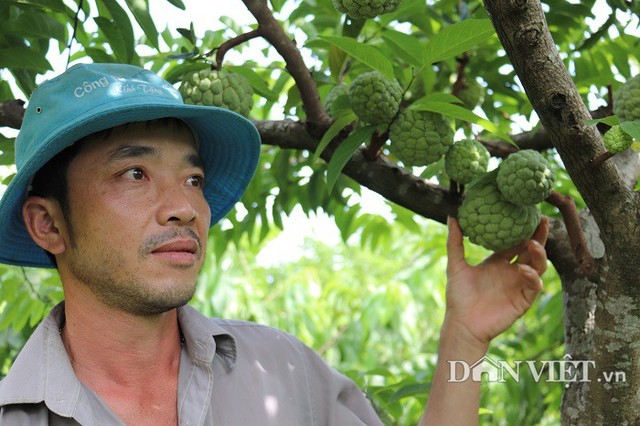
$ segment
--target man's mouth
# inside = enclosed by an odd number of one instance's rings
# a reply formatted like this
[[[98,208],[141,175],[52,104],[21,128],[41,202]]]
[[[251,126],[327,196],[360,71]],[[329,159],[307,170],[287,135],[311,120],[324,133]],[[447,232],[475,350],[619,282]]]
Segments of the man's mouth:
[[[199,251],[199,247],[196,241],[191,239],[185,239],[181,240],[176,240],[168,242],[154,249],[151,253],[153,255],[173,263],[186,265],[194,263],[198,257]]]

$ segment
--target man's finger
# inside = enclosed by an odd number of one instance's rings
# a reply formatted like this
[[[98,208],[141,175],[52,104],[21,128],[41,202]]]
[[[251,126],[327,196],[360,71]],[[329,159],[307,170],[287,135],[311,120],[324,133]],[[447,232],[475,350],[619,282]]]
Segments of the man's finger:
[[[544,247],[546,243],[548,237],[549,229],[549,221],[546,216],[542,216],[539,224],[531,239],[537,241]]]
[[[519,264],[518,266],[519,272],[522,277],[521,283],[522,281],[522,292],[525,298],[529,304],[532,304],[543,286],[542,281],[540,277],[536,271],[531,267],[527,265]]]
[[[457,264],[464,261],[465,258],[462,232],[456,219],[450,216],[449,216],[447,220],[448,231],[447,242],[447,256],[448,260],[447,267],[448,271]]]

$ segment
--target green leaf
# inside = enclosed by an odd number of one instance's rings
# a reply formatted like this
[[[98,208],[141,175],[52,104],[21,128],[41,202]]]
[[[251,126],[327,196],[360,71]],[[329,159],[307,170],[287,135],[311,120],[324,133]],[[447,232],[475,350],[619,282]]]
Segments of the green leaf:
[[[323,36],[318,38],[318,39],[329,42],[342,50],[354,58],[360,61],[374,69],[379,71],[384,75],[392,79],[394,78],[393,65],[389,59],[375,47],[360,43],[354,39],[346,37]],[[306,44],[309,45],[313,45],[312,40]]]
[[[182,0],[166,0],[174,6],[182,10],[183,10],[187,9]]]
[[[329,68],[332,76],[335,81],[338,81],[343,68],[346,57],[346,53],[334,45],[330,45],[328,55]]]
[[[498,137],[510,143],[515,145],[515,143],[508,134],[503,132],[493,123],[477,115],[471,111],[463,107],[445,102],[435,101],[431,101],[427,98],[422,98],[410,106],[410,109],[437,112],[456,118],[473,123],[478,124],[486,130],[494,134]]]
[[[17,68],[26,69],[43,72],[53,69],[51,65],[47,60],[43,54],[27,47],[15,47],[13,48],[0,49],[0,68],[7,68],[12,69]]]
[[[495,33],[492,25],[490,19],[467,19],[444,28],[429,41],[423,52],[423,63],[428,64],[446,60],[469,50],[492,37]]]
[[[3,151],[0,155],[0,165],[6,166],[11,165],[15,163],[15,138],[7,138],[0,133],[0,151]]]
[[[97,47],[86,47],[84,50],[87,55],[96,63],[115,63],[118,61],[102,49]]]
[[[376,127],[374,126],[367,126],[357,130],[344,140],[336,150],[329,163],[327,171],[327,182],[328,192],[331,192],[341,171],[357,149],[365,142],[370,139]]]
[[[313,162],[317,161],[324,150],[333,139],[348,125],[354,121],[358,117],[352,112],[351,112],[339,117],[334,121],[330,127],[323,136],[313,156],[312,161]]]
[[[66,30],[64,25],[55,19],[42,13],[28,12],[19,15],[16,20],[11,20],[0,28],[0,33],[16,35],[25,38],[43,38],[48,39],[52,38],[62,42],[66,42]]]
[[[193,30],[193,24],[191,24],[191,28],[188,29],[184,28],[177,28],[178,33],[179,33],[185,38],[188,40],[195,46],[196,42],[196,38],[194,33]]]
[[[152,18],[149,11],[149,0],[125,0],[129,9],[149,40],[153,47],[159,50],[158,37],[158,31]]]
[[[108,38],[111,45],[111,39],[118,39],[122,50],[121,57],[125,57],[128,64],[132,61],[134,54],[134,34],[130,19],[125,10],[114,0],[102,0],[111,15],[113,24],[117,27],[117,34],[111,34]]]
[[[198,71],[202,69],[210,68],[212,66],[208,63],[204,62],[186,62],[172,66],[166,70],[163,76],[164,79],[173,84],[181,80],[183,76],[189,73],[194,71]]]
[[[419,40],[415,37],[398,31],[387,29],[382,34],[382,38],[388,41],[393,47],[406,53],[411,58],[410,64],[415,65],[419,67],[423,65],[423,47]]]
[[[619,119],[617,115],[613,115],[602,118],[587,120],[586,124],[591,125],[595,125],[599,123],[604,123],[610,126],[614,126],[619,124]]]
[[[270,89],[265,81],[265,78],[261,76],[254,71],[250,67],[236,66],[229,66],[228,68],[234,73],[238,74],[246,78],[249,82],[257,94],[269,100],[274,102],[278,101],[278,94]]]
[[[626,133],[630,135],[638,141],[640,141],[640,120],[636,121],[634,121],[624,122],[620,124],[620,126]]]

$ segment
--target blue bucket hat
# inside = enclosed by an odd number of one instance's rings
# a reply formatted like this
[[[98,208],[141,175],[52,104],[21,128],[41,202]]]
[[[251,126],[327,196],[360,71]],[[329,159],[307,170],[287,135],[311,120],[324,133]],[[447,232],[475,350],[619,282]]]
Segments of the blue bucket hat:
[[[260,149],[260,137],[254,125],[242,116],[226,109],[184,104],[181,95],[172,85],[152,72],[136,66],[119,64],[78,64],[57,77],[41,84],[31,96],[16,143],[15,153],[17,172],[0,201],[0,263],[34,267],[54,267],[45,251],[32,240],[23,222],[21,210],[34,174],[57,154],[80,139],[93,133],[130,122],[145,121],[168,117],[181,119],[191,127],[199,142],[199,153],[205,169],[204,195],[211,209],[211,225],[215,224],[230,211],[243,194],[257,167]]]

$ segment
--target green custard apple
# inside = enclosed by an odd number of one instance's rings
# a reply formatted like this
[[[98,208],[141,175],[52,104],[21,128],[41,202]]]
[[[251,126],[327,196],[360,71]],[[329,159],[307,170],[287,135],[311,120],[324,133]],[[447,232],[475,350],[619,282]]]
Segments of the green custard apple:
[[[349,88],[349,94],[351,106],[354,112],[362,121],[372,124],[381,124],[390,122],[395,116],[398,110],[402,96],[402,89],[398,83],[394,80],[390,80],[378,71],[371,71],[360,75],[354,79]]]
[[[458,210],[458,220],[463,233],[474,243],[494,251],[500,251],[531,238],[540,221],[540,212],[537,206],[518,206],[508,201],[498,189],[495,179],[496,174],[492,172],[482,176],[466,189],[461,206]]]
[[[469,109],[473,109],[482,103],[484,99],[484,89],[482,85],[474,79],[465,79],[465,85],[460,91],[457,96],[463,103],[465,107]]]
[[[402,0],[332,0],[335,8],[341,13],[345,13],[350,17],[355,19],[374,18],[379,15],[390,13],[396,10]]]
[[[389,137],[391,143],[389,147],[390,152],[407,166],[424,166],[436,162],[446,154],[453,142],[454,133],[450,123],[442,114],[408,109],[401,112],[390,126]]]
[[[325,107],[329,115],[333,117],[332,111],[332,107],[334,102],[338,97],[343,95],[348,96],[349,94],[349,86],[343,83],[335,86],[330,90],[326,97],[325,102]]]
[[[445,161],[444,165],[446,173],[452,179],[462,184],[468,184],[475,178],[483,174],[487,171],[490,154],[486,147],[481,143],[476,140],[470,139],[465,139],[454,143],[449,149],[445,156]]]
[[[539,152],[532,150],[522,150],[509,155],[498,168],[497,179],[497,184],[499,189],[506,199],[515,204],[521,206],[533,205],[543,201],[548,197],[555,182],[555,173],[552,168],[550,163]]]
[[[605,146],[610,153],[616,154],[627,150],[632,145],[633,139],[630,135],[625,132],[618,124],[612,127],[604,134],[603,139]]]
[[[619,118],[620,122],[633,121],[640,120],[640,74],[639,74],[631,78],[615,92],[613,106],[613,111]]]
[[[187,74],[183,79],[179,89],[185,103],[189,104],[209,106],[215,106],[228,109],[247,117],[253,105],[253,89],[247,79],[238,74],[226,73],[205,69]]]

